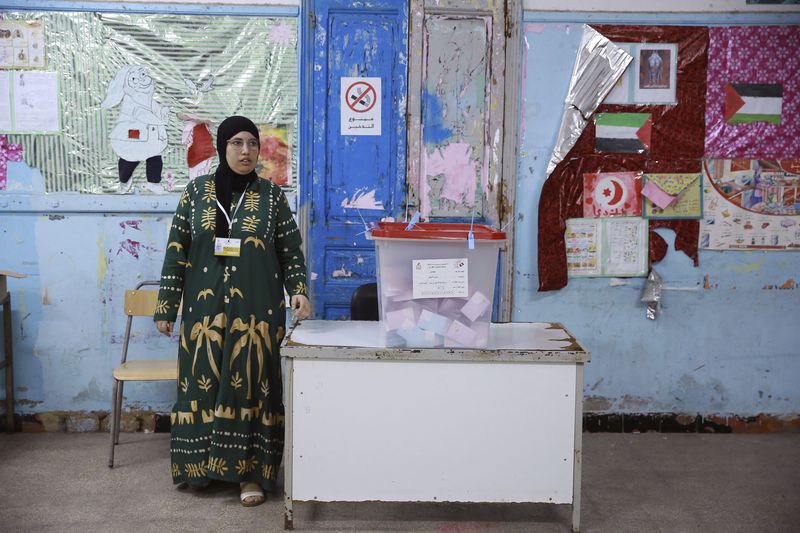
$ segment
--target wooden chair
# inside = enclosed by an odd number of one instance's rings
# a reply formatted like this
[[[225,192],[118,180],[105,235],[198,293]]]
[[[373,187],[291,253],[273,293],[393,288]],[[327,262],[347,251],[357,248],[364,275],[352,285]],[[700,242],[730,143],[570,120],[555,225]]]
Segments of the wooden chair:
[[[111,417],[109,428],[111,439],[110,456],[108,466],[113,469],[115,445],[119,444],[120,422],[122,408],[123,386],[126,381],[142,381],[177,380],[178,376],[178,368],[176,356],[168,360],[137,360],[127,361],[128,350],[131,334],[133,316],[146,317],[150,318],[152,328],[152,320],[156,307],[159,281],[146,281],[139,283],[135,290],[126,290],[124,304],[125,313],[128,318],[123,343],[120,365],[113,370],[114,385],[113,390]],[[140,290],[145,286],[155,286],[155,289]]]

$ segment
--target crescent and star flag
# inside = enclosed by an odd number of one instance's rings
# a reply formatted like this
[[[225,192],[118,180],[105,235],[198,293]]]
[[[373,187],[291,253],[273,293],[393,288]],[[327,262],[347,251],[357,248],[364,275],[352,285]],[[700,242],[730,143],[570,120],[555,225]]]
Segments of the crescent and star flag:
[[[596,132],[595,149],[599,152],[626,153],[645,153],[649,148],[651,143],[652,123],[651,115],[647,113],[601,113],[595,118]]]
[[[724,119],[726,123],[737,124],[760,122],[766,122],[780,125],[783,97],[783,86],[779,84],[745,84],[735,83],[725,86],[725,100]]]
[[[641,192],[642,188],[642,172],[610,172],[608,173],[587,173],[583,174],[584,182],[583,201],[585,218],[591,218],[613,216],[641,216],[642,212]]]

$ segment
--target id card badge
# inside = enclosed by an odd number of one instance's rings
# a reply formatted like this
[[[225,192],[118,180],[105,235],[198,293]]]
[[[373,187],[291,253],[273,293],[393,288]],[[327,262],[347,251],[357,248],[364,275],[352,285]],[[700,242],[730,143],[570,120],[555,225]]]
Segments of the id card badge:
[[[240,244],[241,240],[237,238],[215,238],[215,247],[214,252],[216,256],[240,257]]]

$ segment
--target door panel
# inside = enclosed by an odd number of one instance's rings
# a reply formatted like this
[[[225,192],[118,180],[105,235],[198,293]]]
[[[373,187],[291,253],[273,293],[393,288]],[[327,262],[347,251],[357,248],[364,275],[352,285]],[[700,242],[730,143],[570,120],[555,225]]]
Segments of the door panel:
[[[363,236],[367,225],[386,217],[397,217],[404,206],[406,139],[405,121],[408,6],[405,0],[379,0],[365,5],[342,0],[311,0],[308,12],[310,45],[305,57],[305,82],[301,80],[308,96],[303,102],[311,112],[303,127],[307,128],[306,169],[300,173],[305,178],[302,211],[308,215],[308,257],[312,298],[316,318],[335,319],[348,317],[351,294],[358,286],[375,280],[375,246]],[[381,135],[342,135],[340,125],[341,115],[341,81],[343,77],[376,77],[381,79],[380,107]]]
[[[510,320],[511,282],[513,278],[513,227],[516,156],[519,49],[519,22],[521,18],[521,2],[517,0],[477,0],[467,3],[462,0],[411,0],[411,21],[409,79],[409,133],[408,210],[419,209],[423,220],[468,222],[472,220],[506,230],[509,239],[507,250],[502,252],[494,319]]]
[[[457,217],[483,219],[484,191],[488,177],[488,146],[487,140],[489,92],[486,81],[490,72],[491,16],[468,17],[452,15],[431,14],[425,18],[423,40],[423,85],[421,97],[422,133],[420,196],[420,211],[428,218]]]

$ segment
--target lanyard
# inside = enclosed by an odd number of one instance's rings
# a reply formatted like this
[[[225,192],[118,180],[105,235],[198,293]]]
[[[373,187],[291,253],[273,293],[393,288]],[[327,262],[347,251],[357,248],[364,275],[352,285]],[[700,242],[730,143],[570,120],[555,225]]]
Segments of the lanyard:
[[[216,203],[223,213],[227,222],[229,226],[229,238],[232,233],[232,219],[236,214],[242,202],[246,192],[249,188],[249,184],[242,193],[238,201],[236,206],[229,217],[227,210],[220,203],[218,199],[216,199]]]

